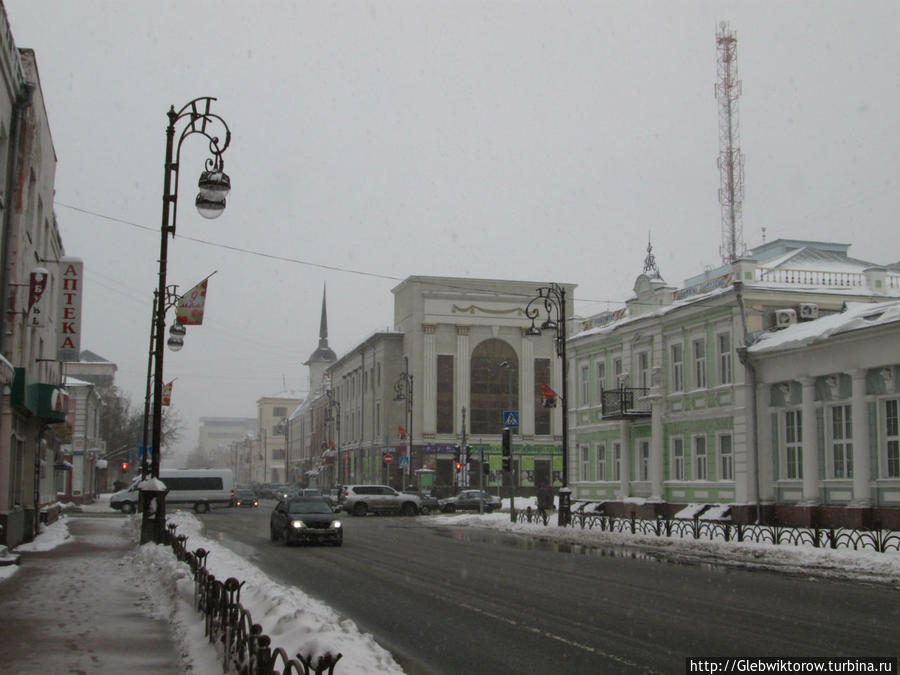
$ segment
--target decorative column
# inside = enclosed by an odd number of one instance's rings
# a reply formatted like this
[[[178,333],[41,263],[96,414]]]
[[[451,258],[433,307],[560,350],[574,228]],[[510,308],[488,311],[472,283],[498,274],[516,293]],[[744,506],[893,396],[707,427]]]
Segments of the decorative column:
[[[630,423],[626,420],[622,420],[620,424],[620,495],[623,499],[630,496],[630,478],[631,454],[629,450],[630,446]]]
[[[804,505],[815,506],[819,504],[820,498],[818,485],[819,477],[818,448],[818,435],[815,405],[815,379],[809,377],[799,378],[802,388],[802,498]]]
[[[519,398],[520,430],[522,438],[534,438],[535,430],[535,404],[534,393],[535,389],[534,362],[534,351],[533,340],[528,338],[523,329],[520,344],[519,381]]]
[[[459,420],[459,411],[464,407],[468,410],[470,406],[470,354],[469,335],[470,325],[457,325],[457,349],[455,387],[455,404],[454,419]],[[459,433],[461,429],[455,428],[455,433]]]
[[[413,416],[420,410],[422,419],[421,436],[426,438],[429,434],[432,438],[436,431],[437,361],[435,332],[437,327],[433,324],[422,324],[424,352],[422,370],[422,381],[419,387],[418,395],[421,401],[421,406],[415,398],[413,398],[414,402]],[[413,369],[411,363],[407,368],[407,372],[411,373]],[[410,447],[412,447],[412,441],[410,437]]]
[[[872,507],[871,483],[870,444],[866,394],[866,369],[857,369],[851,372],[852,383],[851,414],[852,434],[853,494],[852,506],[861,507]]]
[[[658,393],[654,393],[649,396],[651,408],[651,435],[649,477],[651,486],[650,502],[663,502],[664,454],[663,450],[664,444],[664,437],[663,416],[665,404],[663,396]]]

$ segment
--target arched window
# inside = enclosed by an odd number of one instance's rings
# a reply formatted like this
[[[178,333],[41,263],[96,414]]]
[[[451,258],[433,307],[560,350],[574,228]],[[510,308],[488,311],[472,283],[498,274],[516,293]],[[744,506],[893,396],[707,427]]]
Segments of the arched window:
[[[469,414],[471,434],[500,434],[502,430],[502,413],[508,410],[518,410],[518,397],[519,363],[514,349],[505,341],[493,338],[480,343],[473,352],[471,359],[470,400],[471,410]]]

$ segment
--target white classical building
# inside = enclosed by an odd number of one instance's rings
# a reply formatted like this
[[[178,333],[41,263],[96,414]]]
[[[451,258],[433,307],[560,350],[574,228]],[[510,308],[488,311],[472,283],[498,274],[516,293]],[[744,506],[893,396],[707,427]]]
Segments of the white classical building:
[[[856,356],[830,363],[834,356],[821,348],[799,360],[797,351],[783,358],[774,355],[780,350],[763,348],[771,331],[803,330],[804,325],[841,312],[846,303],[883,300],[900,296],[900,273],[847,256],[849,245],[820,242],[777,240],[758,247],[733,264],[688,280],[678,289],[663,281],[651,252],[635,284],[635,295],[623,309],[587,318],[569,341],[571,388],[577,393],[569,398],[573,498],[604,501],[608,513],[670,516],[695,503],[698,511],[714,509],[744,522],[758,519],[796,523],[884,521],[892,512],[874,514],[871,505],[895,507],[893,484],[867,486],[870,502],[853,498],[846,475],[832,480],[823,470],[826,460],[815,461],[827,445],[824,398],[812,405],[809,389],[832,376],[846,394],[853,377],[876,379],[871,370],[894,367],[884,353],[873,365]],[[793,392],[790,405],[806,410],[785,417],[770,408],[784,405],[777,393],[784,385]],[[802,435],[802,469],[791,463],[791,474],[785,475],[777,463],[790,456],[795,463]],[[867,445],[861,416],[852,427],[859,453]],[[851,505],[870,509],[837,512],[824,506]],[[765,383],[780,377],[774,390]],[[881,395],[869,387],[866,397]],[[878,402],[866,399],[871,410]],[[842,434],[852,429],[848,420]],[[866,471],[859,459],[854,466]]]

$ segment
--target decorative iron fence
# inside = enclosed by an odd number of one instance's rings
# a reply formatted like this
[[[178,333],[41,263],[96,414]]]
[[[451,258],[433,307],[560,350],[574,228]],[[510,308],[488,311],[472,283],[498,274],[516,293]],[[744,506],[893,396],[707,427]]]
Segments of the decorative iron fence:
[[[584,508],[576,508],[571,513],[569,526],[574,528],[659,537],[716,541],[779,544],[835,549],[870,550],[883,553],[892,551],[900,552],[900,532],[891,530],[858,530],[846,528],[801,528],[772,525],[743,524],[718,520],[684,519],[639,519],[634,516],[620,517],[590,511]],[[529,507],[516,513],[516,522],[549,525],[551,518],[546,511]]]
[[[296,658],[291,658],[283,648],[271,648],[271,638],[263,633],[260,625],[253,622],[251,614],[240,603],[240,591],[244,584],[232,576],[223,582],[215,578],[206,568],[207,550],[199,548],[192,552],[187,550],[187,536],[174,534],[178,526],[168,522],[167,527],[172,548],[177,558],[189,565],[194,577],[194,609],[204,615],[205,633],[211,644],[220,643],[223,649],[223,672],[233,671],[245,675],[287,675],[293,673],[298,675],[323,674],[333,675],[334,668],[343,655],[327,653],[314,660],[312,655],[296,654]]]

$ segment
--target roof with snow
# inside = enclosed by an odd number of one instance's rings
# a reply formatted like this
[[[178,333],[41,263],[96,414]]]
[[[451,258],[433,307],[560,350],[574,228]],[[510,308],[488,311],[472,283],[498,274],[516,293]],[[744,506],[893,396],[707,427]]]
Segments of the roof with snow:
[[[844,312],[828,315],[815,320],[795,324],[783,329],[765,333],[749,348],[750,352],[758,354],[789,349],[794,349],[826,341],[833,336],[856,330],[900,322],[900,299],[879,303],[848,303]]]

